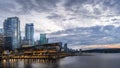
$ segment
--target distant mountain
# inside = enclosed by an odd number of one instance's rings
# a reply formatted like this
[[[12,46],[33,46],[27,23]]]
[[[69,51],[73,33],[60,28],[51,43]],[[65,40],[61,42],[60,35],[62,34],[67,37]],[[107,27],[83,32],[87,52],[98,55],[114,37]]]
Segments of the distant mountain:
[[[111,48],[107,49],[94,49],[88,50],[84,50],[81,52],[93,53],[120,53],[120,48]]]

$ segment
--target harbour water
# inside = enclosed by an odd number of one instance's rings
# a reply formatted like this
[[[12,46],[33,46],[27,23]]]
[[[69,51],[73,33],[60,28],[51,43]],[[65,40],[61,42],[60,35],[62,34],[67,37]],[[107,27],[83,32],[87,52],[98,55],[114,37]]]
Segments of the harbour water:
[[[88,55],[84,56],[73,56],[67,57],[57,60],[49,60],[33,59],[17,59],[1,60],[0,63],[0,68],[120,68],[120,53],[114,53],[110,54],[94,54],[87,56]]]

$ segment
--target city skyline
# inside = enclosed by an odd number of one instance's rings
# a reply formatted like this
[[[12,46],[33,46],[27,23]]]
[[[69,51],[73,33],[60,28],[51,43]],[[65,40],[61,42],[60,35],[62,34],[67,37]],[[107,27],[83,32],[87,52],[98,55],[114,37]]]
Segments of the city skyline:
[[[120,0],[0,0],[0,68],[120,68]]]
[[[120,24],[119,25],[120,20],[119,9],[119,5],[120,1],[118,0],[73,0],[75,1],[71,0],[19,0],[21,1],[15,0],[10,0],[4,1],[0,0],[0,10],[1,14],[0,19],[0,27],[2,27],[4,20],[9,17],[15,17],[15,16],[19,17],[21,23],[21,27],[22,37],[24,36],[25,30],[25,24],[33,22],[35,31],[35,40],[36,40],[40,39],[38,37],[40,33],[47,33],[47,36],[52,40],[49,42],[57,41],[61,41],[61,39],[63,43],[68,43],[69,46],[74,48],[86,46],[93,45],[103,45],[104,48],[104,45],[119,44],[120,42],[119,32],[119,28]]]

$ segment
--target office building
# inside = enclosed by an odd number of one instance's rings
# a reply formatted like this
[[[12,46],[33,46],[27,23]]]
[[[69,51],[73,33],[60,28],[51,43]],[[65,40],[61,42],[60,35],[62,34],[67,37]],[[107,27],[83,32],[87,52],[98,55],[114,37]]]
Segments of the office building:
[[[3,28],[0,28],[0,34],[4,34],[4,32]]]
[[[48,38],[46,38],[46,34],[40,34],[40,44],[42,45],[43,44],[47,44],[48,42]]]
[[[64,51],[67,52],[68,52],[67,42],[66,44],[65,42],[64,47]]]
[[[27,42],[29,46],[33,46],[34,44],[34,27],[33,23],[29,23],[31,24],[26,24],[25,29],[25,36],[26,44]]]
[[[20,46],[20,21],[18,17],[11,17],[9,18],[8,18],[5,20],[3,26],[4,24],[4,29],[5,43],[5,49],[9,49],[9,50],[17,48],[21,47]]]
[[[0,47],[3,47],[4,45],[4,35],[3,30],[4,29],[0,28]]]

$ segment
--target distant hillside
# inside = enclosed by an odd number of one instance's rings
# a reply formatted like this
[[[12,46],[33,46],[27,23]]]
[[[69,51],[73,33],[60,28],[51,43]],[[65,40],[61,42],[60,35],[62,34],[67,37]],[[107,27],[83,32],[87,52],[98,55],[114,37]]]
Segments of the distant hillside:
[[[107,49],[97,49],[85,50],[81,52],[95,53],[120,53],[120,48],[111,48]]]

